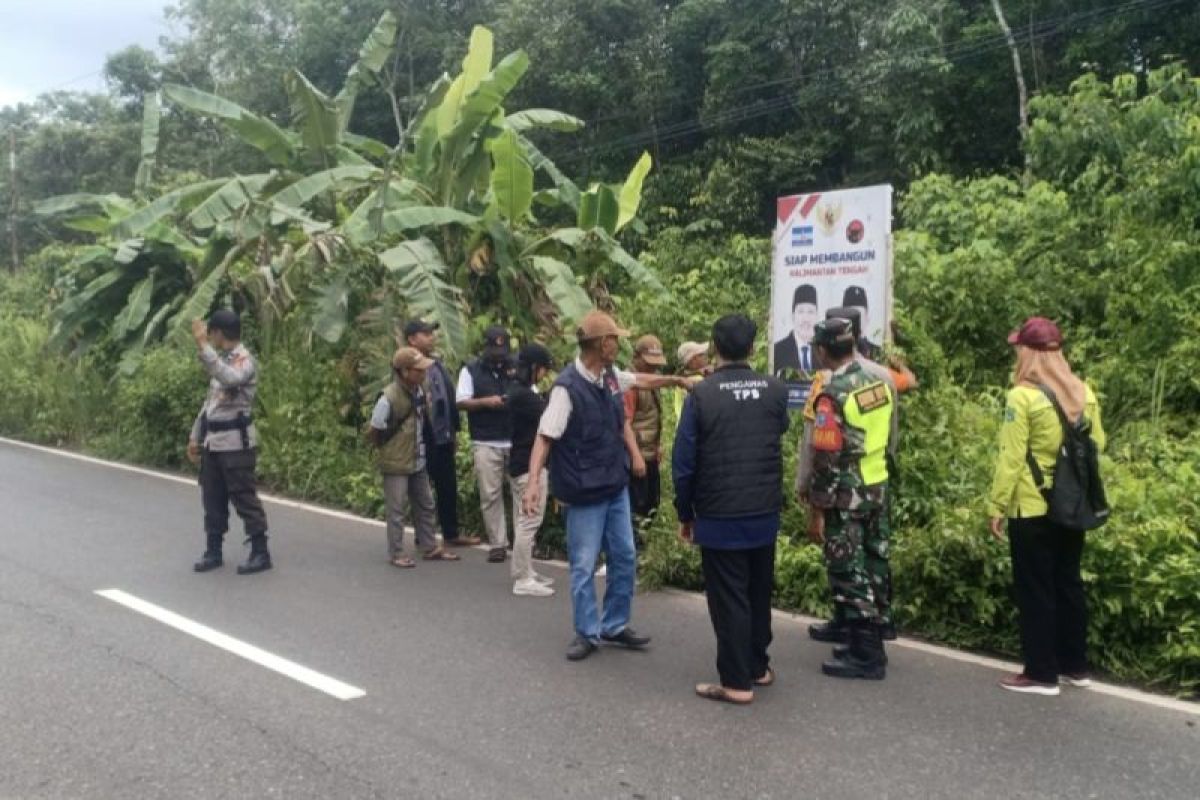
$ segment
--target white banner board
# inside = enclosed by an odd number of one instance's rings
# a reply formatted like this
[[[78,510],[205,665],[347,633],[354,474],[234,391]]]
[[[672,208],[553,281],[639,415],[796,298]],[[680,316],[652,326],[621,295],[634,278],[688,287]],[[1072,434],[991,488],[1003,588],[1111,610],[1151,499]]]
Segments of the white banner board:
[[[777,225],[773,239],[771,317],[771,370],[798,386],[808,383],[818,365],[811,344],[813,326],[833,308],[851,306],[859,308],[866,340],[873,344],[882,345],[891,323],[891,264],[892,186],[883,185],[778,198],[777,205]]]

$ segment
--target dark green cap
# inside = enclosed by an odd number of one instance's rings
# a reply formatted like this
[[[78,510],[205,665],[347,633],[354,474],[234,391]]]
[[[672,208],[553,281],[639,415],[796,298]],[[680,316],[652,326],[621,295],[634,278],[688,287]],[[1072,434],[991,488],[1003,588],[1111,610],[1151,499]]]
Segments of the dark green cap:
[[[852,321],[844,318],[836,317],[818,322],[814,327],[813,345],[829,347],[841,343],[853,345],[855,341]]]

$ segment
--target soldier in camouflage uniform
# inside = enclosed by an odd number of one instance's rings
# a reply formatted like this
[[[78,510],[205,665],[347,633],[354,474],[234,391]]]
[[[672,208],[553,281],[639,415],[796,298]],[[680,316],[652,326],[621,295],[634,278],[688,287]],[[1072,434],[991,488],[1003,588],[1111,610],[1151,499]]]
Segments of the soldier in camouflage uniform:
[[[257,385],[257,368],[253,357],[240,341],[241,330],[240,319],[234,311],[223,309],[213,313],[207,324],[202,320],[194,320],[192,332],[199,351],[199,358],[210,378],[208,394],[194,425],[188,443],[188,458],[199,465],[207,547],[201,559],[194,566],[195,572],[206,572],[223,566],[222,546],[229,519],[229,504],[233,505],[243,522],[251,550],[249,559],[238,567],[237,574],[251,574],[271,569],[272,563],[267,547],[267,519],[256,489],[257,433],[253,423],[252,411]]]
[[[813,462],[808,497],[813,508],[822,512],[810,515],[810,535],[824,539],[824,552],[837,614],[849,628],[849,645],[834,649],[834,658],[821,666],[825,674],[837,677],[883,679],[886,663],[876,594],[887,590],[887,543],[886,512],[887,471],[886,452],[895,400],[887,384],[868,374],[854,358],[855,339],[850,321],[832,318],[817,325],[814,341],[822,366],[831,371],[830,379],[816,399],[812,438]]]

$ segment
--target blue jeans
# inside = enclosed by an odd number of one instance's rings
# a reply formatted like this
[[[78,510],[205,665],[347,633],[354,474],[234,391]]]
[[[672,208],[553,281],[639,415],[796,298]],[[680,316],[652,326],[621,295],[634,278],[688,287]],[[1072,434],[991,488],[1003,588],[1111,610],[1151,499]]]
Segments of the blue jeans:
[[[566,527],[575,631],[580,636],[595,642],[601,634],[614,635],[623,631],[629,622],[636,579],[636,556],[628,491],[624,490],[610,500],[594,504],[569,506],[566,510]],[[596,596],[594,574],[598,555],[602,550],[607,556],[607,580],[601,619]]]

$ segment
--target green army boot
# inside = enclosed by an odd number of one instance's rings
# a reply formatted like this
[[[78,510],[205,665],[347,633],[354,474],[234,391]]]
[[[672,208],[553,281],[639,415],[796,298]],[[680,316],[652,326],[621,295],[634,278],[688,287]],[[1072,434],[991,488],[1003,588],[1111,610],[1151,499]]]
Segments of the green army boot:
[[[843,658],[835,658],[822,664],[822,672],[831,677],[883,680],[886,675],[886,657],[878,627],[866,621],[855,621],[849,625],[850,639],[848,650]]]

